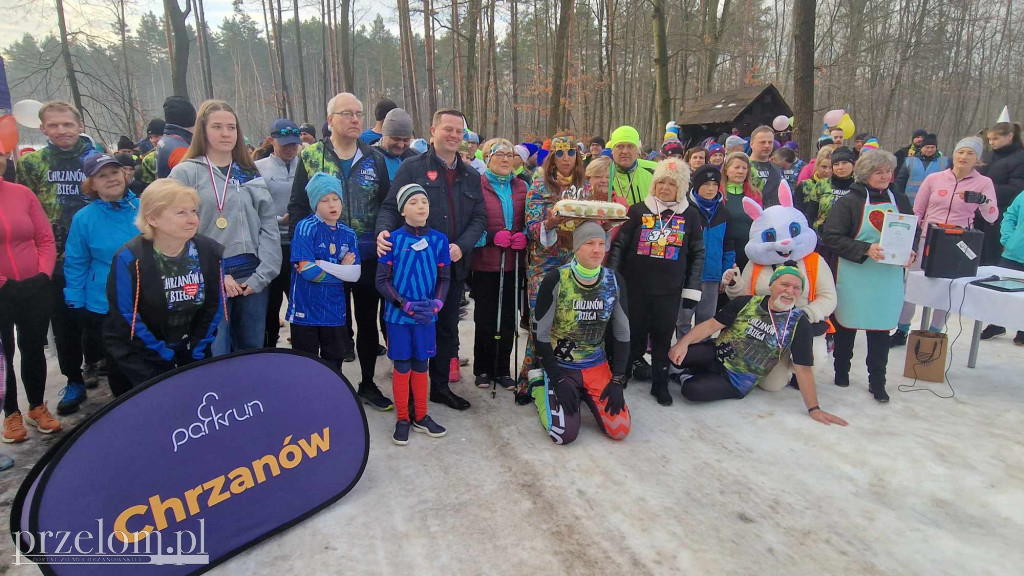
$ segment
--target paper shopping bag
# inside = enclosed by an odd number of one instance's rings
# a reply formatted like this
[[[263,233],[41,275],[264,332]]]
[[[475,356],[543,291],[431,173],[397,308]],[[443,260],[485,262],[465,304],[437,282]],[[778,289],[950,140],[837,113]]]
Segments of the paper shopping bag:
[[[947,335],[943,333],[923,330],[913,330],[908,338],[904,373],[904,377],[914,379],[940,383],[945,381],[944,377],[948,347]]]

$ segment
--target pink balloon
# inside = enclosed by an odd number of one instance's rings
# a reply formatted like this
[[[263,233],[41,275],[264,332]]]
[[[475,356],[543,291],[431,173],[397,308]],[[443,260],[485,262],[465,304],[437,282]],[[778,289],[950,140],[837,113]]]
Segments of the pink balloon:
[[[830,127],[834,127],[838,125],[841,120],[846,113],[846,111],[842,109],[838,109],[827,112],[824,116],[824,123]]]
[[[777,131],[783,131],[789,128],[789,118],[784,115],[779,115],[773,120],[772,127]]]
[[[12,151],[16,148],[19,138],[17,123],[13,115],[0,116],[0,154],[5,154]]]

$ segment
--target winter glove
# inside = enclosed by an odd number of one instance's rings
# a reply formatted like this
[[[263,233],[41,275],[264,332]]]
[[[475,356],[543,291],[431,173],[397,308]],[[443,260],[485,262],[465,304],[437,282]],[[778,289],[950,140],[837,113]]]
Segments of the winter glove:
[[[511,232],[508,230],[499,230],[494,236],[494,245],[503,248],[508,248],[511,246],[512,236]]]
[[[683,298],[682,305],[683,309],[689,310],[693,310],[697,305],[698,301],[686,298]]]
[[[526,235],[521,232],[517,232],[511,236],[511,248],[517,251],[525,249],[528,243]]]
[[[424,324],[428,324],[433,321],[434,307],[433,301],[429,300],[413,301],[411,308],[413,312],[412,317],[417,323]]]
[[[433,313],[436,314],[443,308],[444,302],[438,299],[431,300],[433,306],[432,309]]]
[[[622,382],[614,377],[606,386],[599,399],[606,402],[605,410],[610,416],[615,416],[621,412],[625,406]]]
[[[576,383],[570,379],[563,376],[556,381],[554,388],[556,399],[567,415],[575,414],[578,411],[580,400],[578,389]]]
[[[415,301],[407,300],[402,304],[401,309],[403,312],[411,316],[415,315],[414,309]]]

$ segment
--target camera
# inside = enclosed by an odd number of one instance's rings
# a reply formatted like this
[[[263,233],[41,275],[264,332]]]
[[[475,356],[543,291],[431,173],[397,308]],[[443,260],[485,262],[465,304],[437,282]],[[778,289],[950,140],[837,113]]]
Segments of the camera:
[[[987,203],[987,197],[983,193],[975,191],[965,191],[963,194],[963,199],[965,203],[982,204]]]

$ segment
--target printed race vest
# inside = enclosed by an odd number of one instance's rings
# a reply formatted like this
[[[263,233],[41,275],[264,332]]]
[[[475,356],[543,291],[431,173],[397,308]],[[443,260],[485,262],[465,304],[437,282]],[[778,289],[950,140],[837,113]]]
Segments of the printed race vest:
[[[611,318],[619,293],[615,276],[610,270],[602,268],[601,279],[591,286],[584,286],[577,281],[568,263],[558,268],[560,277],[554,300],[555,316],[551,330],[551,341],[554,348],[554,354],[560,365],[570,368],[581,369],[596,366],[605,361],[604,343],[607,325]]]
[[[780,360],[782,353],[789,349],[792,344],[797,324],[804,312],[795,308],[790,312],[771,312],[761,307],[761,302],[767,297],[752,297],[746,305],[742,308],[733,324],[723,329],[716,341],[716,353],[727,373],[731,383],[741,394],[745,395],[762,382]],[[784,340],[780,343],[772,321],[774,315],[774,324],[783,332]]]

